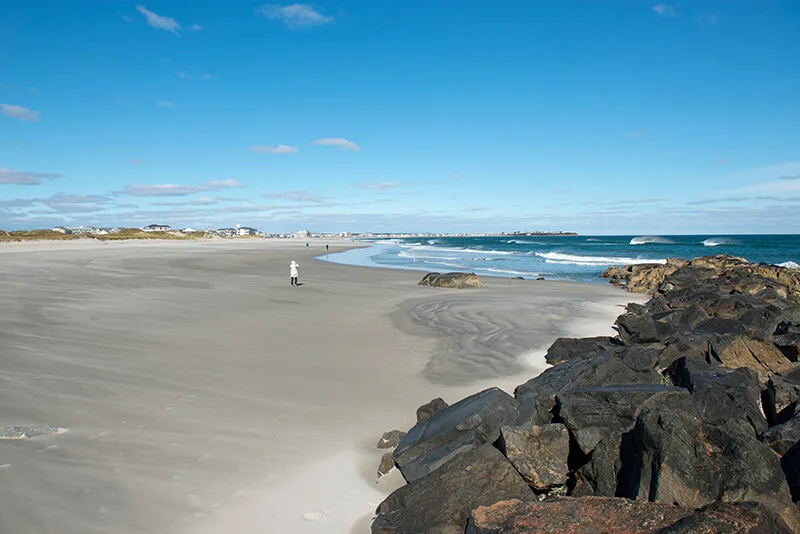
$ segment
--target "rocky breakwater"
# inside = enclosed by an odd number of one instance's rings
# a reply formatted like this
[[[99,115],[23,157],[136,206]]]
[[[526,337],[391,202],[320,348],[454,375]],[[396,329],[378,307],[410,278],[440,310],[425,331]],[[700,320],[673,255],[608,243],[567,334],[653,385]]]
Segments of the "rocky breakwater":
[[[408,482],[378,506],[372,533],[467,533],[579,532],[583,533],[800,532],[800,363],[800,304],[795,273],[745,263],[737,258],[717,257],[668,264],[646,305],[631,304],[616,322],[619,336],[558,340],[548,349],[547,360],[554,366],[515,389],[514,396],[492,387],[449,406],[440,399],[421,408],[417,424],[398,442],[390,458]]]

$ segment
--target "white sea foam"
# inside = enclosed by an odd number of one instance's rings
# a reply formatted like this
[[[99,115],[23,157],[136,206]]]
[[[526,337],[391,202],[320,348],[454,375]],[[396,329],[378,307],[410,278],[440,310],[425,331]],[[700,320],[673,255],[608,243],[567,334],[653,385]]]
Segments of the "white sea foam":
[[[736,241],[728,238],[712,237],[714,238],[709,238],[703,241],[702,244],[707,247],[713,247],[723,245],[733,245],[737,244]]]
[[[535,253],[535,255],[544,259],[546,263],[579,265],[586,266],[623,265],[657,263],[661,264],[666,263],[666,259],[649,259],[621,257],[583,256],[566,254],[555,252],[548,252],[546,253]]]
[[[547,243],[545,243],[537,241],[523,240],[516,239],[512,239],[505,242],[512,244],[530,244],[543,245]]]
[[[632,245],[655,244],[673,244],[674,242],[668,238],[657,236],[641,236],[632,238],[629,244]]]
[[[793,261],[788,261],[781,263],[777,264],[777,266],[786,268],[794,270],[800,270],[800,264],[797,263]]]

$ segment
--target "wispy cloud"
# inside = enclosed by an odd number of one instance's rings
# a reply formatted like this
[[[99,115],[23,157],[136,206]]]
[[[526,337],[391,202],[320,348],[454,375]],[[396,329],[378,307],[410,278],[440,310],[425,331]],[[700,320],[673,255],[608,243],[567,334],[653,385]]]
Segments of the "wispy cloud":
[[[393,188],[397,187],[397,184],[392,182],[381,182],[377,183],[371,183],[357,184],[352,186],[359,189],[374,190],[384,190]]]
[[[295,202],[306,202],[319,203],[328,201],[329,198],[318,194],[303,190],[296,190],[292,191],[288,191],[275,193],[265,193],[263,197],[274,199],[285,200]]]
[[[357,144],[353,142],[346,139],[340,138],[324,138],[316,140],[311,143],[312,145],[336,147],[345,150],[360,151],[361,149]]]
[[[800,174],[796,174],[798,175],[787,175],[778,177],[779,180],[800,180]]]
[[[212,79],[212,75],[207,73],[199,75],[189,73],[180,70],[175,72],[180,78],[189,80],[193,79],[197,79],[207,81]]]
[[[672,6],[664,4],[659,4],[653,7],[653,11],[657,13],[659,16],[673,18],[678,16],[676,8]]]
[[[5,116],[28,122],[39,122],[41,113],[21,106],[5,104],[0,104],[0,111]]]
[[[200,31],[204,29],[204,27],[198,24],[194,24],[189,28],[193,31]]]
[[[43,179],[51,180],[63,177],[63,175],[55,173],[28,172],[24,171],[18,171],[8,168],[0,168],[0,184],[7,185],[40,185]]]
[[[158,202],[154,205],[161,206],[177,207],[180,206],[210,206],[218,204],[220,198],[205,197],[201,197],[190,201],[180,202]]]
[[[242,187],[243,184],[237,180],[233,179],[228,179],[224,180],[208,181],[204,184],[204,187],[210,190],[216,190],[228,188],[237,188]]]
[[[714,13],[708,12],[707,13],[703,13],[695,17],[695,22],[700,26],[705,28],[709,28],[715,26],[718,21],[717,17]]]
[[[724,198],[707,199],[690,201],[686,202],[687,205],[705,205],[719,203],[728,203],[743,202],[752,199],[748,197],[726,197]]]
[[[297,3],[284,6],[273,4],[265,4],[257,8],[266,18],[280,20],[290,28],[294,29],[320,26],[334,21],[333,17],[324,15],[315,9],[311,5]]]
[[[453,174],[452,177],[452,179],[457,180],[461,180],[462,178],[463,177],[459,174]]]
[[[171,102],[163,100],[157,100],[156,102],[156,106],[165,108],[174,107],[174,104]]]
[[[287,154],[296,153],[300,150],[298,147],[279,144],[280,145],[274,146],[251,146],[250,151],[255,153],[270,154]]]
[[[219,181],[209,181],[200,186],[190,185],[163,184],[153,185],[126,185],[123,190],[117,193],[124,195],[144,197],[185,196],[204,191],[216,191],[221,189],[241,187],[243,185],[236,180],[223,180]]]
[[[131,162],[132,164],[137,165],[142,165],[145,163],[143,159],[139,158],[134,158]]]
[[[181,27],[173,18],[161,16],[153,12],[148,10],[143,5],[137,5],[136,9],[145,16],[147,24],[153,27],[171,32],[177,35],[180,35],[178,31]]]

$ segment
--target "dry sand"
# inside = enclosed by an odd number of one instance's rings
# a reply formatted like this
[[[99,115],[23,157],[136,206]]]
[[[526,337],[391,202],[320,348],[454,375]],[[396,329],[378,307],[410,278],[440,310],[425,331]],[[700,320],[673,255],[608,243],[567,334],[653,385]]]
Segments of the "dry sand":
[[[335,265],[311,258],[324,252],[323,242],[247,240],[206,242],[17,244],[0,246],[0,425],[50,425],[68,430],[27,439],[0,440],[0,533],[27,534],[155,533],[182,534],[367,532],[374,507],[399,482],[396,474],[376,485],[374,473],[381,453],[374,446],[383,431],[412,426],[416,407],[439,395],[450,402],[494,384],[509,390],[544,369],[543,352],[556,337],[611,334],[611,324],[625,302],[643,300],[608,286],[489,278],[482,290],[458,291],[416,287],[422,273]],[[299,261],[302,287],[289,287],[288,262]],[[348,245],[331,241],[331,253]]]

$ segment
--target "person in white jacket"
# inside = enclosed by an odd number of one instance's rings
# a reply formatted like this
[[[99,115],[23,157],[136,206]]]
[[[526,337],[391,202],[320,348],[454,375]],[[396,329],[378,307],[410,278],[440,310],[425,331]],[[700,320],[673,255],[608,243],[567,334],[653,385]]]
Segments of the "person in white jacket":
[[[295,261],[291,261],[290,266],[290,282],[293,287],[299,285],[298,281],[299,275],[299,270],[298,272],[299,265]]]

